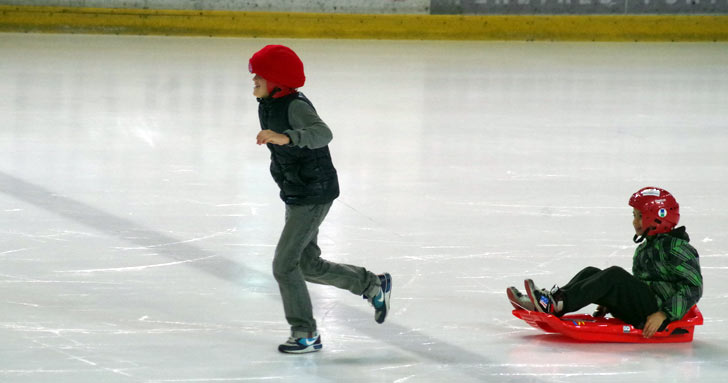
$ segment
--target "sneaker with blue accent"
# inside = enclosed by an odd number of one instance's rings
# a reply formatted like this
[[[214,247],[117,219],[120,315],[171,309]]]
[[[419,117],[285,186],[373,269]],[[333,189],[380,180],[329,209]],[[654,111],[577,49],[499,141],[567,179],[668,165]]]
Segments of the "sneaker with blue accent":
[[[279,345],[278,350],[283,353],[299,354],[306,353],[314,352],[318,351],[322,349],[321,337],[318,333],[314,332],[311,337],[301,338],[295,338],[292,336],[284,343]]]
[[[534,311],[535,307],[528,296],[525,294],[523,294],[516,288],[512,286],[507,288],[507,296],[514,309],[521,310]]]
[[[392,278],[390,274],[385,272],[386,273],[378,275],[381,284],[379,293],[370,300],[375,309],[375,321],[380,324],[384,322],[389,311],[392,288]]]
[[[538,289],[532,279],[526,279],[524,282],[525,289],[536,310],[537,311],[558,316],[563,315],[563,293],[558,286],[554,286],[551,291],[544,289]]]

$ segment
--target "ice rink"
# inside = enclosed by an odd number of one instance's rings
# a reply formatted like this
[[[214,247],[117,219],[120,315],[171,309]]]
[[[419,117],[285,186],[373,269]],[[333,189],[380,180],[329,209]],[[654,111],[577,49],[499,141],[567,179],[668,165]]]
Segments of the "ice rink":
[[[362,41],[0,34],[0,382],[74,382],[78,383],[249,382],[725,382],[728,368],[728,71],[728,43],[591,43]],[[302,89],[335,134],[330,146],[343,191],[322,227],[319,239],[325,258],[393,274],[392,312],[384,325],[375,324],[371,307],[359,297],[331,287],[310,286],[324,347],[322,352],[297,356],[278,354],[277,345],[289,337],[277,286],[271,271],[272,253],[283,223],[284,207],[268,172],[269,150],[254,143],[259,126],[247,59],[268,43],[282,43],[296,50],[305,64],[307,83]],[[654,345],[577,343],[537,331],[513,316],[504,291],[530,277],[543,287],[562,284],[585,265],[631,267],[633,229],[629,195],[650,184],[671,190],[681,204],[682,221],[700,254],[706,290],[699,304],[705,318],[692,343]]]

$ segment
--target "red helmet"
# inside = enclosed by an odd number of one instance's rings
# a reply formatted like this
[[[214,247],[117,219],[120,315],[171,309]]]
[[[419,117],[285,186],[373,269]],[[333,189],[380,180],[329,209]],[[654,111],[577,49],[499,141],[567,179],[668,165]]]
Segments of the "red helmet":
[[[293,50],[283,45],[267,45],[252,56],[249,61],[249,71],[259,75],[270,82],[294,89],[303,86],[305,82],[303,63]]]
[[[667,191],[663,189],[655,187],[646,187],[641,189],[632,195],[629,201],[629,205],[636,209],[641,213],[642,219],[642,228],[645,229],[643,235],[653,235],[670,232],[678,224],[680,216],[679,211],[679,205],[674,197]]]

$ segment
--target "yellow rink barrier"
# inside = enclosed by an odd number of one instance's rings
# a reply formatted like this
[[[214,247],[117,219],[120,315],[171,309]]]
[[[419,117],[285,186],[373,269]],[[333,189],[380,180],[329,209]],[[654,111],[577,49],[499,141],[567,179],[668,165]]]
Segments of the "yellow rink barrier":
[[[270,37],[307,38],[436,40],[607,41],[728,41],[728,15],[481,15],[473,16],[451,15],[392,15],[211,11],[89,8],[26,6],[0,6],[0,32],[27,32],[197,36]]]

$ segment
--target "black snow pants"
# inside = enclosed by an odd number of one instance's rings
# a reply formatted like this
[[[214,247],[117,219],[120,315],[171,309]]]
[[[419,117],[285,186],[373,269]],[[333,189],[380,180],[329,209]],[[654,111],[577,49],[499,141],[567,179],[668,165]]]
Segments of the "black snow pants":
[[[613,316],[638,328],[643,328],[647,317],[659,310],[656,299],[648,285],[635,277],[624,269],[617,266],[613,266],[603,270],[595,267],[587,267],[575,275],[568,284],[560,288],[564,295],[564,308],[563,313],[574,312],[590,304],[596,304],[607,307]],[[662,328],[669,322],[666,321]]]

